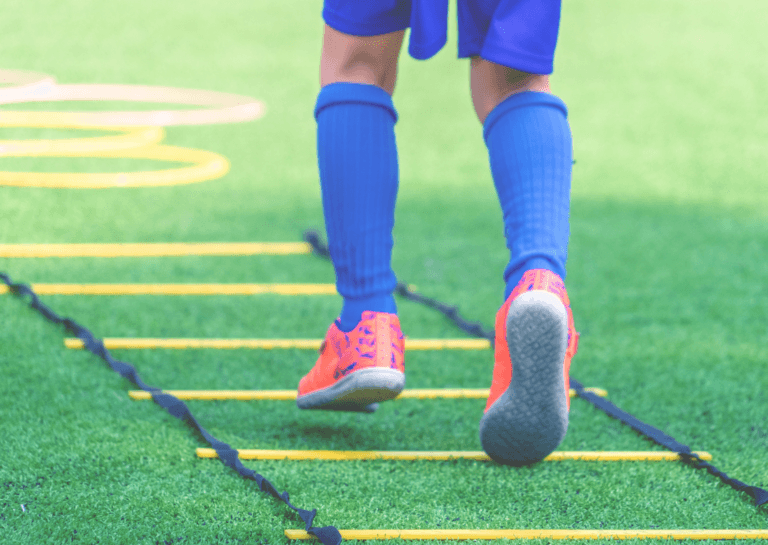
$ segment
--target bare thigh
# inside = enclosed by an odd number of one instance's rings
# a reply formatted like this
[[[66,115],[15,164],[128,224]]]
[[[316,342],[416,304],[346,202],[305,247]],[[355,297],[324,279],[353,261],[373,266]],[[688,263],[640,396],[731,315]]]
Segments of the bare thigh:
[[[549,76],[522,72],[475,56],[471,58],[470,67],[470,79],[472,99],[476,114],[482,124],[488,115],[497,105],[510,96],[516,93],[527,91],[549,92]]]
[[[335,82],[361,83],[379,86],[391,95],[394,91],[397,75],[397,64],[405,30],[382,35],[362,37],[345,34],[325,25],[320,71],[321,87]]]

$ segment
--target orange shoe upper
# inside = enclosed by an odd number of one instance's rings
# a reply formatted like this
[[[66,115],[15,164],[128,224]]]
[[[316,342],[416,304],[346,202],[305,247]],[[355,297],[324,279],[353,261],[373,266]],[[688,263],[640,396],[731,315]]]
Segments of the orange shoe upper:
[[[320,350],[320,355],[314,367],[299,383],[299,396],[331,386],[349,374],[361,369],[373,367],[385,367],[404,372],[404,338],[397,315],[379,312],[367,311],[362,314],[360,323],[351,331],[346,333],[339,330],[335,322],[329,328]]]
[[[567,404],[570,409],[569,380],[569,372],[571,361],[577,350],[578,344],[578,334],[575,330],[570,303],[563,281],[558,275],[545,269],[534,269],[526,272],[520,281],[497,313],[495,323],[494,367],[493,376],[490,392],[485,409],[486,412],[496,400],[506,391],[510,384],[512,376],[512,367],[506,335],[506,319],[512,301],[521,294],[527,291],[538,290],[548,291],[558,296],[566,309],[568,318],[568,342],[564,362],[564,372]]]

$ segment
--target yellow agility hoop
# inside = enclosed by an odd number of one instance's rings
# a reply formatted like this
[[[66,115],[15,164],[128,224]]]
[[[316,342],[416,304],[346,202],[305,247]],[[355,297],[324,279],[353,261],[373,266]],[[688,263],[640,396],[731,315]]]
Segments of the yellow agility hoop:
[[[0,70],[0,83],[11,84],[13,87],[0,87],[0,104],[39,102],[82,101],[121,101],[155,103],[168,103],[193,106],[198,108],[185,110],[117,111],[39,112],[44,117],[53,117],[59,122],[96,128],[108,126],[169,126],[231,123],[252,121],[264,115],[265,107],[263,103],[251,97],[229,93],[204,90],[157,86],[114,84],[56,84],[53,77],[33,72]],[[3,118],[13,119],[14,115],[25,115],[33,112],[3,112]]]
[[[187,184],[223,177],[229,170],[229,162],[222,155],[204,150],[158,145],[164,136],[162,126],[241,122],[254,120],[264,114],[264,105],[251,97],[200,90],[153,86],[125,85],[57,85],[52,77],[32,72],[0,70],[0,84],[12,85],[8,87],[0,86],[0,104],[55,101],[127,101],[172,103],[197,106],[201,108],[185,110],[66,112],[2,111],[0,127],[18,127],[104,130],[123,134],[95,137],[33,140],[0,140],[0,157],[94,157],[147,159],[192,164],[184,167],[151,171],[108,173],[53,173],[0,171],[0,185],[24,187],[75,188],[151,187]]]
[[[207,151],[173,146],[152,145],[148,146],[113,150],[103,149],[97,152],[76,154],[81,157],[96,157],[131,158],[194,163],[188,167],[151,171],[104,173],[52,173],[0,171],[0,185],[24,187],[73,188],[150,187],[188,184],[218,178],[224,175],[229,169],[229,163],[226,158],[219,154]],[[36,156],[61,156],[62,152],[51,151],[34,155]]]
[[[159,127],[99,127],[97,130],[117,132],[123,132],[123,134],[96,137],[74,138],[27,140],[0,140],[0,157],[48,156],[71,157],[92,156],[103,153],[145,147],[159,142],[165,137],[165,131]],[[48,119],[42,119],[33,118],[26,122],[9,121],[5,116],[0,116],[0,127],[60,128],[65,129],[81,129],[94,130],[93,127],[83,127],[75,125],[67,125]],[[40,112],[28,112],[36,115]]]
[[[20,102],[26,102],[30,97],[43,96],[47,96],[55,84],[55,79],[51,76],[37,72],[13,70],[0,70],[0,104]]]

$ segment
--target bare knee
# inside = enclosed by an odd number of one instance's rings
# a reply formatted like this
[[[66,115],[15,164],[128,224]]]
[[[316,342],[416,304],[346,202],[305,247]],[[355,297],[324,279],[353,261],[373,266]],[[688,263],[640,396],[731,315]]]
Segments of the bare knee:
[[[326,25],[324,35],[320,73],[321,87],[336,82],[362,83],[379,86],[392,95],[394,91],[397,73],[397,63],[405,30],[382,35],[366,37],[354,36],[342,33]]]
[[[497,105],[510,96],[516,93],[527,91],[549,92],[549,77],[545,75],[533,74],[520,71],[477,57],[472,57],[470,65],[470,78],[472,99],[475,111],[482,124],[488,115]]]

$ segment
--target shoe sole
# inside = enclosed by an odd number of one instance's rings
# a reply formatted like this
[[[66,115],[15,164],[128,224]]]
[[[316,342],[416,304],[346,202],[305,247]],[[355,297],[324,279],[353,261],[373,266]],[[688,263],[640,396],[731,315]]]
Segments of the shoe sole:
[[[372,367],[358,370],[341,379],[335,384],[326,388],[297,397],[297,406],[301,409],[335,410],[365,412],[372,412],[376,410],[378,402],[390,400],[398,396],[405,386],[405,375],[398,370],[387,368]]]
[[[506,319],[507,339],[513,368],[510,386],[492,405],[480,420],[480,438],[484,451],[494,460],[501,464],[518,466],[527,465],[540,461],[552,452],[562,441],[568,428],[568,414],[563,367],[567,345],[568,325],[566,309],[557,296],[545,291],[537,290],[523,293],[512,302]]]

